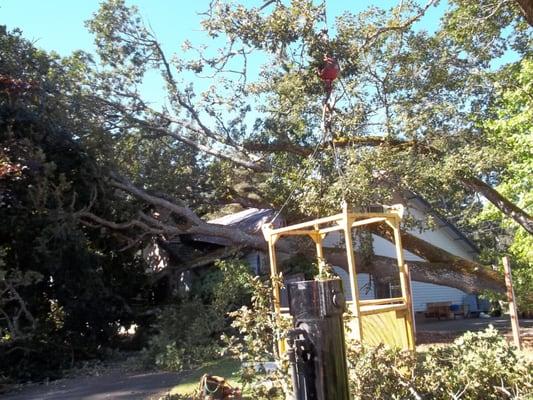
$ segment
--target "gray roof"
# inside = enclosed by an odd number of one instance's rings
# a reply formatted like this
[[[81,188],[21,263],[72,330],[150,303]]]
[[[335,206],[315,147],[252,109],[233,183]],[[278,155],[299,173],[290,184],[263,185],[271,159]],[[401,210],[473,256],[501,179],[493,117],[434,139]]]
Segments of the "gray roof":
[[[240,229],[248,233],[260,233],[262,225],[271,221],[276,216],[276,211],[272,209],[266,209],[250,208],[239,212],[227,215],[222,217],[209,220],[208,223],[235,227]],[[194,240],[223,245],[228,245],[229,243],[225,238],[203,235],[193,235]],[[274,221],[274,227],[280,227],[283,223],[283,219],[280,217]]]
[[[249,233],[254,233],[259,231],[264,223],[270,222],[270,221],[275,215],[275,210],[271,209],[266,209],[251,208],[208,221],[208,223],[237,227]],[[278,222],[279,218],[275,220]]]

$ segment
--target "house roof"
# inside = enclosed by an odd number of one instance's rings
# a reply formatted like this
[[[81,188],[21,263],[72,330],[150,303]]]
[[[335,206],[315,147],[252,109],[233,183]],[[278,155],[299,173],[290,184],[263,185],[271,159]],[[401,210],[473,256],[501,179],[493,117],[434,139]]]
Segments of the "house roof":
[[[235,227],[240,229],[248,233],[256,233],[260,231],[263,224],[269,222],[274,218],[276,211],[272,209],[266,209],[250,208],[242,211],[207,221],[208,223]],[[199,241],[216,244],[224,245],[228,245],[229,241],[223,238],[206,235],[194,235],[193,239]],[[277,218],[273,225],[276,227],[280,227],[283,223],[281,218]]]
[[[207,221],[209,222],[207,223],[238,227],[248,233],[254,233],[260,230],[263,224],[271,220],[275,215],[275,210],[271,209],[266,209],[250,208],[242,211]]]
[[[270,209],[249,208],[239,212],[226,215],[222,217],[209,220],[208,223],[231,226],[241,229],[248,233],[255,233],[259,232],[263,224],[272,220],[276,214],[276,210]],[[479,250],[473,242],[451,222],[439,213],[424,199],[416,194],[412,193],[412,197],[406,200],[411,201],[415,201],[421,205],[426,211],[434,216],[439,221],[439,227],[447,230],[452,239],[460,241],[468,248],[468,252],[474,255],[479,254]],[[223,238],[204,235],[194,235],[193,240],[222,245],[229,245],[229,241]],[[275,222],[275,227],[279,227],[283,225],[283,220],[279,217]]]

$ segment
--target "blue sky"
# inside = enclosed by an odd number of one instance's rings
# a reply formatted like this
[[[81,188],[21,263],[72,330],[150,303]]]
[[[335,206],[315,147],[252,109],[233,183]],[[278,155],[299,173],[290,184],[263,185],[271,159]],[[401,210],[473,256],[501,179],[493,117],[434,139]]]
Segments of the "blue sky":
[[[0,25],[5,24],[8,29],[21,28],[24,37],[34,42],[36,46],[48,51],[54,51],[65,57],[75,50],[94,51],[93,38],[83,24],[98,8],[100,1],[94,0],[0,0]],[[206,11],[209,5],[209,0],[186,1],[182,0],[127,0],[127,4],[135,4],[139,9],[143,19],[151,25],[167,54],[179,52],[183,41],[188,40],[194,44],[209,43],[212,47],[217,45],[208,41],[200,26],[201,17],[199,13]],[[327,0],[328,24],[332,27],[335,16],[345,11],[358,12],[371,5],[382,7],[395,7],[399,1],[384,0],[362,1]],[[149,74],[146,78],[142,91],[145,98],[154,105],[162,100],[162,83],[155,74]],[[430,9],[418,28],[432,31],[438,27],[438,22],[446,2],[442,1],[439,7]],[[264,0],[243,0],[243,4],[250,5],[262,4]]]
[[[26,38],[36,42],[37,46],[49,51],[53,50],[64,56],[78,49],[92,51],[93,47],[92,38],[84,26],[84,22],[97,10],[100,1],[90,0],[0,0],[0,24],[5,24],[10,29],[17,27],[23,31]],[[198,13],[206,10],[209,4],[209,0],[186,1],[182,0],[134,0],[127,3],[137,5],[145,20],[149,22],[167,50],[178,50],[181,44],[187,39],[194,43],[204,39],[199,23],[201,18]],[[384,0],[362,1],[328,0],[327,5],[330,24],[334,17],[344,11],[358,12],[370,5],[376,5],[382,7],[390,7],[397,5],[396,1]],[[441,2],[441,6],[430,11],[429,15],[424,18],[424,28],[431,31],[436,27],[445,2]],[[249,0],[242,3],[249,4],[257,4],[262,2]]]

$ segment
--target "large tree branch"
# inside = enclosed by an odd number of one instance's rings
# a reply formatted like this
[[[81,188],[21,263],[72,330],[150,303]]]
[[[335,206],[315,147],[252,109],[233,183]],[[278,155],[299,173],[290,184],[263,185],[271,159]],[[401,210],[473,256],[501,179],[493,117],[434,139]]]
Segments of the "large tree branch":
[[[421,145],[419,142],[413,141],[408,141],[386,137],[376,136],[364,136],[360,137],[338,137],[333,140],[324,141],[324,143],[320,145],[319,149],[323,150],[334,145],[337,147],[381,146],[390,146],[398,148],[409,147]],[[287,142],[274,142],[270,143],[260,142],[249,142],[244,145],[247,150],[269,153],[284,152],[304,156],[310,156],[313,152],[313,148],[306,146],[302,146]]]
[[[91,212],[87,211],[81,211],[76,214],[82,223],[89,226],[94,226],[95,223],[99,226],[106,227],[112,230],[121,231],[127,230],[135,228],[139,228],[144,231],[155,235],[167,233],[167,231],[163,229],[158,229],[151,226],[143,222],[138,220],[134,220],[126,222],[119,223],[112,221],[110,221],[98,216]]]
[[[219,260],[233,257],[239,253],[242,249],[239,247],[230,247],[218,248],[205,254],[193,258],[176,266],[170,265],[167,267],[156,273],[151,277],[152,283],[156,282],[166,277],[175,276],[181,272],[203,267],[214,263]]]
[[[495,272],[483,266],[474,273],[457,267],[458,266],[442,263],[414,262],[408,262],[411,279],[421,282],[453,287],[468,293],[478,293],[483,290],[489,290],[501,293],[505,292],[505,285],[502,277]],[[375,275],[390,276],[396,274],[392,276],[398,276],[398,268],[396,264],[396,260],[384,257],[375,257],[369,265],[361,268],[361,272],[367,272]]]
[[[516,0],[519,6],[523,13],[526,20],[530,26],[533,26],[533,1],[531,0]]]
[[[296,145],[292,143],[288,142],[282,142],[266,143],[250,141],[245,143],[244,146],[247,150],[257,152],[263,152],[272,153],[281,152],[290,153],[302,156],[309,156],[313,150],[307,147]]]
[[[403,247],[412,253],[430,262],[435,263],[447,264],[464,270],[473,273],[484,267],[479,264],[454,255],[432,244],[405,231],[401,231],[401,238]],[[371,225],[367,228],[372,232],[394,243],[394,238],[392,230],[381,224],[379,225]]]
[[[242,153],[242,147],[227,135],[220,134],[208,127],[202,120],[198,111],[183,95],[179,90],[167,58],[159,43],[154,36],[153,39],[153,46],[163,65],[163,77],[172,90],[173,99],[182,107],[187,111],[205,136],[225,145],[232,147]],[[231,57],[228,54],[227,57]]]
[[[266,247],[264,239],[259,235],[250,234],[233,227],[208,223],[204,221],[185,205],[180,205],[157,196],[152,195],[115,175],[111,183],[115,187],[125,191],[146,202],[155,206],[163,208],[187,220],[192,226],[182,230],[174,231],[174,233],[185,234],[200,234],[225,238],[236,246],[245,246],[256,249],[264,250]],[[452,265],[469,272],[474,273],[483,267],[479,264],[454,255],[402,230],[401,237],[404,248],[430,262]],[[393,235],[391,230],[382,225],[375,225],[370,228],[373,232],[393,242]],[[160,229],[166,229],[161,224]]]
[[[470,189],[482,195],[507,216],[513,219],[519,224],[528,232],[533,235],[533,218],[523,210],[511,202],[492,187],[476,177],[470,177],[462,178],[461,182]]]
[[[236,165],[249,169],[256,172],[268,172],[269,168],[262,164],[247,160],[231,152],[225,151],[226,149],[219,150],[213,147],[207,146],[200,143],[185,136],[176,130],[172,130],[164,128],[147,125],[146,127],[151,130],[178,140],[198,150],[221,159],[229,161]]]
[[[533,218],[524,210],[514,204],[489,185],[478,178],[474,176],[466,174],[465,176],[457,176],[457,178],[463,186],[470,190],[482,195],[495,206],[504,214],[515,221],[528,232],[533,235]],[[409,141],[378,136],[365,136],[363,137],[337,138],[333,142],[336,147],[384,146],[388,146],[401,149],[406,148],[417,147],[421,152],[441,157],[444,156],[443,152],[433,146],[413,140]],[[267,152],[278,152],[282,151],[300,155],[308,155],[312,153],[312,148],[302,147],[280,143],[271,144],[264,143],[255,145],[255,149]],[[327,142],[322,146],[328,146],[332,143]]]
[[[477,293],[483,290],[490,290],[501,293],[505,291],[505,285],[502,277],[494,271],[489,268],[478,265],[478,269],[474,271],[463,268],[459,265],[451,263],[427,262],[408,262],[410,270],[411,279],[416,281],[453,287],[468,293]],[[357,262],[356,268],[358,273],[368,273],[378,280],[389,280],[399,278],[399,273],[396,259],[378,256],[374,256],[369,263],[364,264]],[[346,255],[344,250],[339,249],[327,248],[325,253],[328,263],[344,267],[347,267]]]
[[[184,205],[180,205],[154,195],[152,195],[121,178],[115,175],[114,179],[111,180],[111,185],[131,194],[141,200],[147,203],[167,210],[176,215],[185,219],[191,225],[179,231],[179,234],[197,234],[215,237],[225,238],[236,246],[244,246],[262,250],[266,249],[266,244],[263,238],[258,235],[250,234],[234,227],[208,223],[203,220],[199,217],[189,208]]]
[[[429,7],[436,3],[436,0],[429,0],[425,5],[420,11],[420,12],[408,19],[400,23],[394,25],[390,25],[378,28],[374,33],[366,38],[365,41],[361,47],[361,50],[365,51],[363,50],[370,48],[376,41],[379,37],[385,33],[395,31],[400,31],[404,30],[408,28],[414,23],[424,16]],[[401,10],[398,11],[401,12]]]
[[[225,141],[211,135],[205,135],[210,139],[215,140],[216,145],[207,145],[182,133],[180,129],[169,125],[163,126],[159,122],[154,122],[137,117],[133,115],[132,111],[122,104],[99,97],[91,96],[91,99],[100,103],[112,110],[120,114],[122,118],[127,124],[128,129],[135,126],[148,132],[156,134],[158,136],[167,136],[175,139],[199,151],[213,156],[217,158],[229,161],[236,165],[249,169],[256,172],[268,172],[270,169],[265,165],[258,162],[250,161],[239,149]],[[191,132],[197,135],[202,135],[206,132],[188,121],[179,119],[175,119],[144,106],[144,111],[170,123],[177,125],[184,130]]]
[[[175,226],[147,215],[141,214],[141,219],[124,223],[116,223],[105,220],[86,211],[80,212],[80,216],[112,229],[123,230],[134,228],[144,229],[155,234],[188,234],[224,238],[228,243],[229,249],[242,248],[266,250],[266,242],[260,233],[248,233],[235,227],[208,223],[204,221],[185,205],[172,202],[168,200],[148,193],[122,178],[115,175],[111,181],[111,185],[130,194],[147,203],[159,208],[165,209],[187,221],[184,225]],[[426,282],[443,284],[467,291],[477,291],[484,288],[498,291],[503,290],[503,283],[498,273],[475,262],[463,259],[433,245],[406,232],[402,232],[401,236],[404,248],[428,261],[420,263],[410,263],[413,267],[414,279]],[[279,241],[278,246],[278,251],[289,254],[299,251],[295,244],[289,241]],[[380,225],[376,225],[371,228],[373,232],[393,242],[393,235],[390,229]],[[385,262],[379,256],[372,264],[373,268],[383,274],[390,269],[390,262]],[[204,264],[200,258],[186,267],[193,268],[198,264]],[[329,254],[336,251],[329,249]],[[426,271],[427,267],[432,270]]]

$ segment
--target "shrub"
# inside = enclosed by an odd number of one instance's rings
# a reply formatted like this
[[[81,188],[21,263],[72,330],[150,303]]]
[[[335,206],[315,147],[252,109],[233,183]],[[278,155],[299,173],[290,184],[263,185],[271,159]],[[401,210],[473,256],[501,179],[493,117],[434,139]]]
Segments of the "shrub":
[[[417,377],[417,386],[435,399],[453,399],[457,398],[466,399],[524,399],[533,397],[533,365],[518,355],[513,346],[509,345],[503,337],[492,326],[484,331],[476,333],[468,332],[457,339],[449,346],[430,348],[424,358]]]
[[[150,340],[148,347],[144,350],[142,359],[145,366],[156,366],[161,369],[177,371],[191,368],[205,361],[217,358],[221,354],[220,335],[229,328],[227,313],[235,309],[244,302],[249,301],[250,295],[249,282],[251,278],[248,264],[236,260],[218,261],[213,271],[208,272],[200,282],[196,285],[190,298],[164,308],[160,312],[154,327],[157,332]]]
[[[239,374],[243,387],[252,398],[257,400],[278,399],[288,398],[290,391],[288,368],[288,361],[279,357],[277,350],[277,341],[284,337],[289,327],[289,322],[278,317],[273,311],[271,286],[267,283],[262,282],[258,276],[250,279],[249,284],[253,291],[251,307],[244,306],[229,314],[233,319],[232,326],[239,333],[231,336],[224,334],[222,339],[226,344],[227,352],[236,357],[243,363]],[[267,371],[264,367],[264,362],[277,361],[279,368],[273,371]]]
[[[350,341],[347,345],[347,353],[350,390],[354,398],[363,400],[386,399],[408,399],[416,390],[413,386],[413,374],[416,367],[416,357],[411,353],[389,348],[383,345],[375,347],[364,346],[354,341]]]
[[[156,366],[161,369],[175,371],[191,368],[202,361],[216,356],[220,350],[213,336],[214,332],[221,330],[224,325],[224,318],[216,313],[210,306],[202,303],[199,299],[195,298],[173,306],[167,306],[160,312],[155,326],[158,333],[151,338],[148,346],[143,353],[143,363],[149,367]]]

